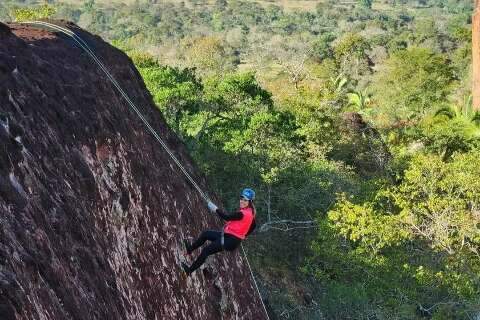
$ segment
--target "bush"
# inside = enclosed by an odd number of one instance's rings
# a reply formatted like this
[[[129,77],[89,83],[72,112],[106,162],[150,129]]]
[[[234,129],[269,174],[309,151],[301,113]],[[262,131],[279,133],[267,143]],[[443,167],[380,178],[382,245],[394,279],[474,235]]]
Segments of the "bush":
[[[56,12],[56,8],[47,4],[37,7],[33,7],[17,8],[13,10],[13,14],[15,21],[26,21],[42,19],[47,19],[53,16]]]

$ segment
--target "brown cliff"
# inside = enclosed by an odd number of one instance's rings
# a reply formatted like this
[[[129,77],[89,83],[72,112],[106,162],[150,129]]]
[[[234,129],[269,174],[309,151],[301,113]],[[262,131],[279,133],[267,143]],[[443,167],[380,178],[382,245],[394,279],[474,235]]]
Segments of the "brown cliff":
[[[202,199],[116,91],[106,77],[88,56],[62,35],[32,27],[0,24],[0,319],[250,319],[265,319],[264,313],[241,252],[223,253],[211,258],[202,270],[184,282],[177,268],[182,256],[181,238],[195,236],[205,228],[219,227],[221,222],[207,213]],[[145,116],[205,191],[205,182],[198,174],[183,145],[166,125],[153,103],[140,76],[126,55],[102,41],[70,24],[63,23],[86,39],[136,105],[141,106]]]
[[[473,78],[473,86],[472,90],[473,104],[473,108],[480,111],[480,0],[475,0],[475,4],[474,11],[472,19],[472,56]]]

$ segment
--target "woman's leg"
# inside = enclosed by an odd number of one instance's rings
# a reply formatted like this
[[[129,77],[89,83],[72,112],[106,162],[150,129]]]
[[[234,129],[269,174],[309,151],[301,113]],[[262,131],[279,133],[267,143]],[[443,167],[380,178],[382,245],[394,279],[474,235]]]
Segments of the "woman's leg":
[[[219,231],[208,230],[203,232],[202,233],[196,241],[192,244],[187,246],[187,250],[189,254],[190,253],[192,252],[203,245],[206,241],[207,240],[214,242],[215,241],[220,241],[221,237],[221,232]]]
[[[241,239],[229,234],[225,234],[224,237],[224,249],[228,251],[232,251],[236,249],[240,245],[242,240]]]
[[[223,249],[219,238],[218,240],[211,243],[205,247],[203,248],[201,253],[190,267],[186,266],[188,265],[183,265],[184,269],[187,274],[190,274],[201,266],[205,261],[208,256],[219,252],[223,250]]]

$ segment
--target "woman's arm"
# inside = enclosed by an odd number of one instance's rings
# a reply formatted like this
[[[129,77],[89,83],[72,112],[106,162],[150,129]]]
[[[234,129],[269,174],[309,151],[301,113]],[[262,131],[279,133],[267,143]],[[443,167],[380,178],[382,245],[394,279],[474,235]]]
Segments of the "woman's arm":
[[[240,211],[229,213],[219,208],[217,208],[216,213],[224,220],[228,221],[237,220],[241,220],[243,217],[243,213]]]

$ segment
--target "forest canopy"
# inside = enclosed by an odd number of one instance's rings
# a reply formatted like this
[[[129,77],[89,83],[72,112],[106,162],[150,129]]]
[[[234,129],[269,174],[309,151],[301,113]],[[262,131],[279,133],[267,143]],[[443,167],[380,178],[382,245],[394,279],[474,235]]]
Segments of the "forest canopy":
[[[4,0],[0,5],[0,20],[9,21],[47,18],[60,18],[70,20],[99,35],[128,54],[141,74],[160,112],[185,143],[194,159],[226,206],[232,208],[242,187],[250,186],[257,191],[258,229],[246,244],[267,305],[278,319],[474,319],[480,312],[480,116],[471,99],[472,72],[471,31],[473,2],[464,0],[433,0],[283,1],[199,0],[177,1],[51,1],[45,2]]]

